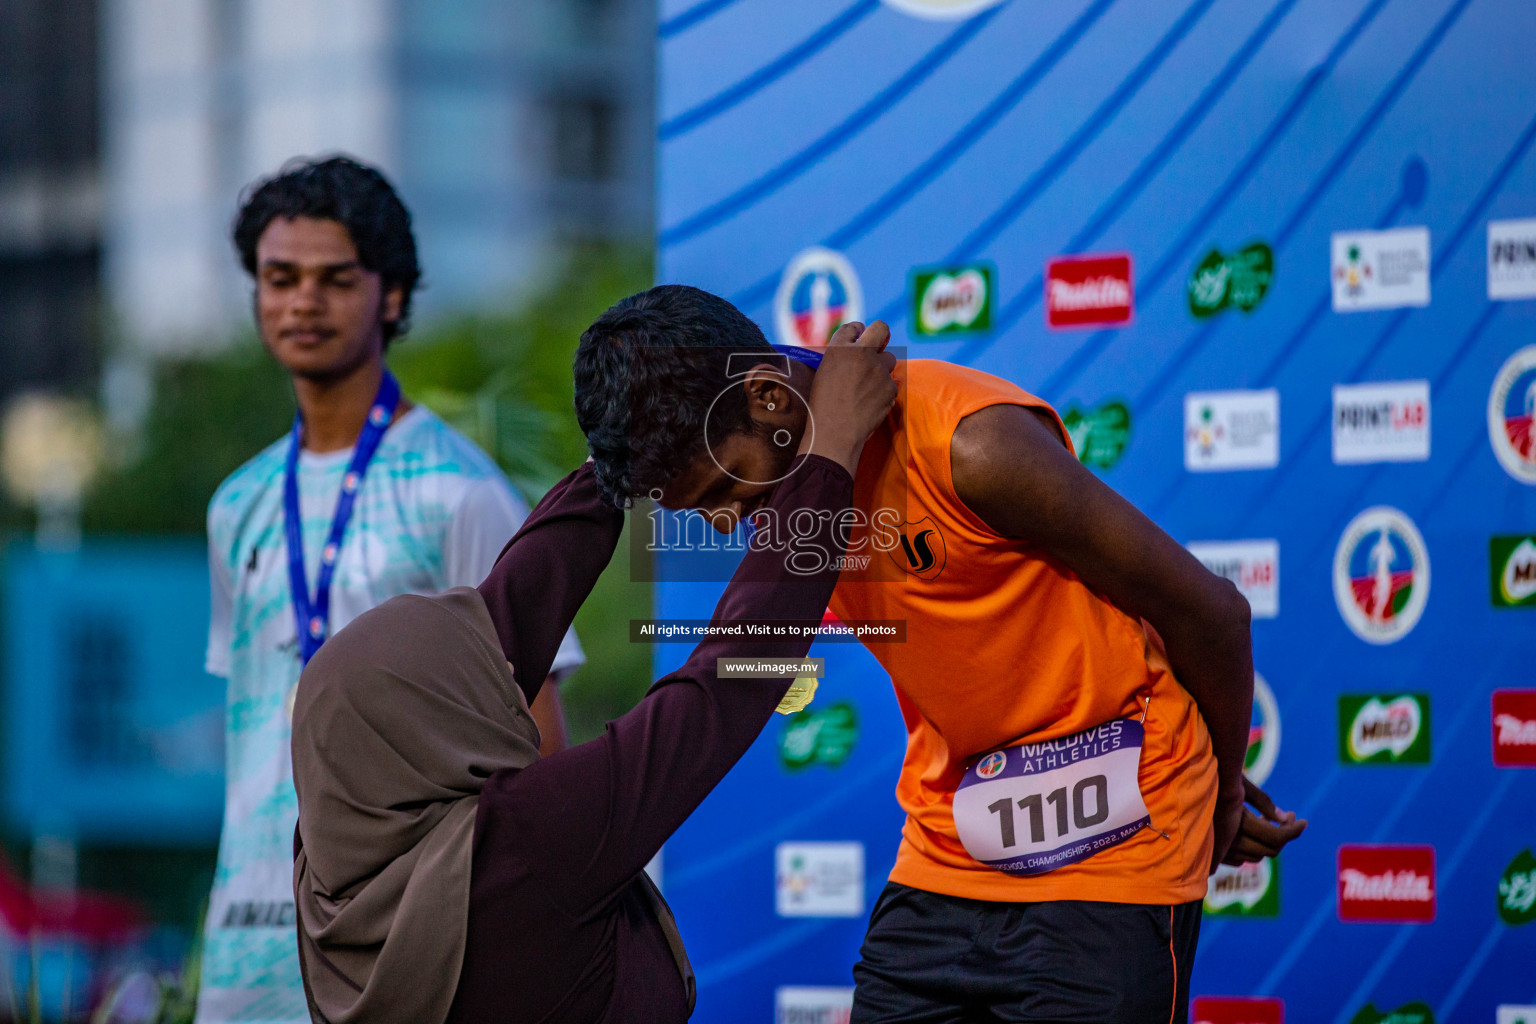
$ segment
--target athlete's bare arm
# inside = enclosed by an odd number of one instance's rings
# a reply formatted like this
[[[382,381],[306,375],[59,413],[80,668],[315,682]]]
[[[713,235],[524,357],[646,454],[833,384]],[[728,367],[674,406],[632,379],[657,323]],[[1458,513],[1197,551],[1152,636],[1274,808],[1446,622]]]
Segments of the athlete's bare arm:
[[[1243,822],[1245,789],[1242,771],[1250,723],[1253,680],[1249,606],[1231,583],[1210,573],[1191,554],[1081,464],[1066,447],[1050,419],[1025,407],[1005,404],[982,409],[961,421],[951,441],[952,473],[956,493],[992,529],[1038,547],[1127,613],[1147,620],[1161,634],[1174,672],[1196,702],[1212,738],[1219,779],[1213,867],[1226,856]]]

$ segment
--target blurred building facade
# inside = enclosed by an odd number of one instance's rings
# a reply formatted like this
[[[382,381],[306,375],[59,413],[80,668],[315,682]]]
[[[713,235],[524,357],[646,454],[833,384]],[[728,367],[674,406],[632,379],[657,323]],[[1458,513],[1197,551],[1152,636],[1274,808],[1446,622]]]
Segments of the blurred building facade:
[[[82,387],[91,381],[97,366],[102,255],[97,0],[5,0],[0,3],[0,396],[31,386]]]
[[[215,347],[248,324],[249,289],[229,244],[229,228],[243,187],[294,157],[347,152],[386,170],[414,213],[426,276],[417,314],[501,307],[546,277],[572,239],[645,236],[651,226],[654,5],[645,0],[4,0],[0,9],[0,278],[0,396],[26,387],[83,385],[94,381],[102,347],[130,360]]]

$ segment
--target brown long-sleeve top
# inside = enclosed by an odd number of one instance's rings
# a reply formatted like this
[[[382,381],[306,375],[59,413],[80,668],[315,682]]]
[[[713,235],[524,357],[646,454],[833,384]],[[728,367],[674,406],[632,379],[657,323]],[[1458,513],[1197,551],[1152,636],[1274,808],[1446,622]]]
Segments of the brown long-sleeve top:
[[[476,817],[466,953],[449,1022],[537,1022],[541,1024],[684,1021],[688,1009],[681,976],[638,877],[644,866],[751,745],[788,689],[789,679],[718,679],[715,666],[720,657],[804,657],[811,642],[732,638],[700,642],[683,666],[660,680],[633,710],[608,725],[604,735],[518,770],[497,771],[484,782]],[[622,529],[622,513],[601,498],[588,465],[565,478],[536,508],[480,587],[503,648],[531,705],[563,635],[610,557]],[[715,609],[714,620],[781,619],[809,626],[819,621],[838,578],[834,568],[805,576],[790,570],[781,552],[749,550]],[[833,516],[851,505],[852,479],[841,466],[817,455],[800,459],[771,501],[782,522],[797,508],[824,512],[812,541],[834,556]]]

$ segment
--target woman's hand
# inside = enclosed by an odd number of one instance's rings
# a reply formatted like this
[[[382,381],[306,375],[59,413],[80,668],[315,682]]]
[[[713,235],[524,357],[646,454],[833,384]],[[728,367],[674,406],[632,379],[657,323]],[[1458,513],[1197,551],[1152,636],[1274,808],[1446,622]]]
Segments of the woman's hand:
[[[891,375],[897,360],[885,350],[890,338],[889,327],[878,320],[867,327],[858,321],[844,324],[831,336],[812,385],[808,404],[811,420],[800,449],[802,454],[819,454],[844,466],[851,474],[855,473],[864,442],[888,414],[897,397],[897,386]]]

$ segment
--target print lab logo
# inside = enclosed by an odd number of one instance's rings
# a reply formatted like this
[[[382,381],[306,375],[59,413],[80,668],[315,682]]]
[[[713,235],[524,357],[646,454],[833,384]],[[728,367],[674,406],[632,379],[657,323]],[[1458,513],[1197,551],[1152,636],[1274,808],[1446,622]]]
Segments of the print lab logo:
[[[1430,457],[1430,399],[1428,381],[1408,381],[1354,385],[1335,385],[1333,389],[1333,463],[1338,464],[1359,464],[1385,462],[1425,461]]]
[[[1131,258],[1128,253],[1059,258],[1049,261],[1046,268],[1045,289],[1047,324],[1054,329],[1092,326],[1120,326],[1129,322],[1133,312],[1133,284]]]
[[[1434,850],[1431,846],[1345,845],[1338,850],[1338,913],[1341,920],[1347,922],[1428,922],[1434,919],[1436,906]]]
[[[1343,232],[1332,235],[1332,266],[1333,308],[1335,312],[1353,312],[1430,305],[1430,234],[1426,227],[1408,227],[1383,231]]]
[[[1253,618],[1275,618],[1279,609],[1279,547],[1277,539],[1219,542],[1191,542],[1186,547],[1210,572],[1232,582],[1249,602]]]
[[[1084,465],[1107,470],[1118,464],[1128,444],[1131,428],[1130,408],[1122,401],[1110,400],[1086,411],[1074,402],[1061,417],[1077,456]]]
[[[775,325],[779,343],[822,349],[841,323],[863,319],[863,300],[861,286],[852,265],[842,254],[820,247],[812,247],[801,252],[791,260],[785,271],[775,298]]]
[[[1536,919],[1536,861],[1530,849],[1526,849],[1516,856],[1504,871],[1498,886],[1499,899],[1498,908],[1501,919],[1510,926],[1522,926]]]
[[[859,735],[855,706],[846,701],[840,701],[820,711],[808,711],[794,716],[785,722],[779,738],[778,748],[781,761],[785,768],[795,772],[816,764],[834,769],[847,761]]]
[[[776,990],[775,1024],[849,1024],[855,991],[850,987],[796,986],[783,986]]]
[[[1490,537],[1490,582],[1492,605],[1497,608],[1536,607],[1536,535]]]
[[[1523,483],[1536,485],[1536,432],[1533,428],[1533,421],[1536,417],[1536,344],[1519,350],[1504,363],[1495,378],[1490,394],[1487,412],[1490,439],[1498,461],[1509,474]]]
[[[1194,1000],[1192,1020],[1198,1024],[1284,1024],[1283,1002],[1278,999],[1201,996]]]
[[[1267,294],[1274,275],[1274,260],[1272,248],[1264,242],[1254,242],[1233,254],[1225,255],[1218,249],[1211,250],[1194,269],[1187,285],[1188,309],[1196,319],[1207,319],[1229,308],[1236,308],[1245,313],[1252,312]]]
[[[1428,600],[1431,567],[1426,545],[1413,522],[1402,512],[1382,505],[1362,511],[1345,528],[1336,551],[1334,565],[1334,594],[1340,613],[1351,630],[1363,640],[1375,644],[1388,644],[1403,639],[1416,625]]]
[[[1514,300],[1536,298],[1536,219],[1493,221],[1488,224],[1487,294],[1490,300]]]
[[[1256,391],[1194,392],[1185,396],[1185,468],[1194,472],[1274,468],[1279,462],[1279,392],[1274,389]]]
[[[926,516],[916,522],[904,523],[899,531],[900,545],[887,551],[892,560],[907,574],[926,580],[935,580],[943,571],[948,557],[944,538],[931,518]]]
[[[921,337],[937,337],[987,331],[992,327],[996,272],[991,263],[977,263],[958,267],[923,268],[912,272],[912,282],[914,335]]]
[[[776,910],[780,917],[861,917],[864,913],[864,846],[857,842],[784,842],[776,847]]]
[[[1279,871],[1277,859],[1267,858],[1260,861],[1238,866],[1222,864],[1210,878],[1204,904],[1204,912],[1211,916],[1277,917],[1279,913]]]
[[[1492,698],[1492,745],[1494,764],[1499,767],[1536,767],[1536,689],[1503,689],[1494,691]]]
[[[1398,1007],[1391,1011],[1378,1010],[1372,1002],[1362,1007],[1351,1020],[1349,1024],[1434,1024],[1433,1012],[1427,1004],[1421,1001],[1414,1001]]]
[[[1339,698],[1340,760],[1347,764],[1424,764],[1430,762],[1430,703],[1428,694],[1405,694],[1390,696],[1344,695]]]

